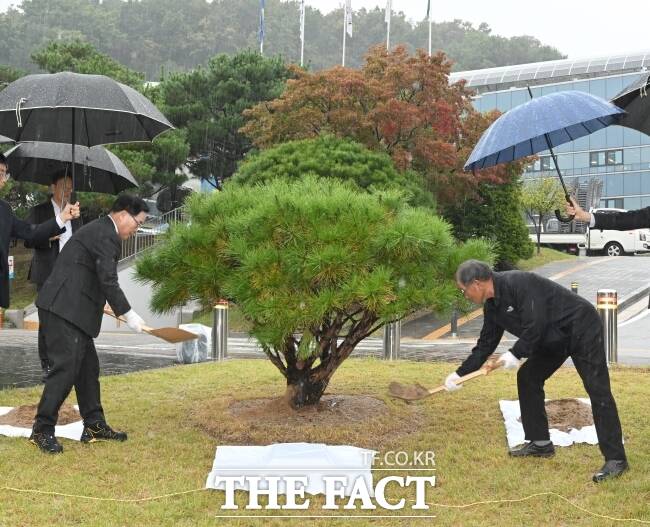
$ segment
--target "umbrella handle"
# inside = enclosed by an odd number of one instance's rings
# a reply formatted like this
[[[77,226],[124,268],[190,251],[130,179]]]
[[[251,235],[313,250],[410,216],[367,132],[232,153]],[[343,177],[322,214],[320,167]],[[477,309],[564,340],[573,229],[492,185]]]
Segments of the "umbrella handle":
[[[574,220],[575,216],[576,215],[572,215],[565,217],[563,217],[560,210],[556,208],[555,213],[556,217],[560,222],[564,223],[568,223]],[[573,205],[568,194],[565,194],[565,198],[567,202],[571,205]]]

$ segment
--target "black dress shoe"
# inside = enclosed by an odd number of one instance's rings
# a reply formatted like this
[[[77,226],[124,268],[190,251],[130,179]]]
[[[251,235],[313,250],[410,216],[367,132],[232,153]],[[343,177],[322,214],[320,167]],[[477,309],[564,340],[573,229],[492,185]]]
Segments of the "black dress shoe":
[[[552,457],[555,453],[554,444],[551,442],[543,446],[537,445],[532,441],[522,447],[510,450],[508,455],[515,457]]]
[[[593,481],[597,483],[602,481],[620,476],[624,472],[629,468],[629,466],[626,460],[608,460],[598,472],[593,475]]]
[[[99,422],[91,425],[84,426],[80,441],[86,443],[106,440],[125,441],[127,440],[127,433],[116,431],[106,424],[107,423]]]
[[[29,440],[33,443],[38,446],[41,451],[48,453],[54,454],[58,453],[62,453],[63,449],[62,445],[59,444],[54,434],[47,432],[38,432],[32,431]]]

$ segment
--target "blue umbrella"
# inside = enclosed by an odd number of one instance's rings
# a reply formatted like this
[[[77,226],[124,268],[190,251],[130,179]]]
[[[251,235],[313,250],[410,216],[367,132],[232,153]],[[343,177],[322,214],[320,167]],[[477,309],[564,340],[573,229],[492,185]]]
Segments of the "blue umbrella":
[[[618,122],[625,112],[610,102],[585,92],[577,91],[565,91],[553,93],[533,99],[529,88],[531,100],[510,110],[498,118],[483,134],[464,166],[465,171],[491,167],[501,163],[513,161],[546,150],[550,151],[567,200],[570,204],[569,195],[552,148],[592,133]],[[560,221],[567,222],[573,218],[563,218],[556,209],[556,215]]]

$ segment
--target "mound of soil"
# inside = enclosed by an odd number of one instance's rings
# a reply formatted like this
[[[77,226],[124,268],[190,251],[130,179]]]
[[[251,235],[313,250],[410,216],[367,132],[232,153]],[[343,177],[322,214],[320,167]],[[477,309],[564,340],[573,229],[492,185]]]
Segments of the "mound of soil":
[[[394,444],[400,437],[415,433],[424,426],[422,410],[416,406],[399,405],[399,409],[392,409],[383,400],[367,395],[351,395],[338,394],[323,396],[317,405],[298,409],[291,408],[284,397],[222,401],[216,401],[192,412],[191,417],[198,427],[223,444],[264,445],[277,442],[321,442],[331,444],[353,444],[357,446],[377,449],[383,446]]]
[[[545,407],[549,424],[549,428],[557,429],[564,432],[568,432],[572,429],[580,429],[594,424],[593,420],[592,409],[590,405],[576,399],[558,399],[545,402]]]
[[[31,428],[34,422],[37,410],[37,404],[31,405],[22,405],[14,408],[6,414],[0,416],[0,424],[26,428]],[[81,417],[78,410],[71,405],[64,403],[60,410],[57,425],[66,425],[81,420]]]

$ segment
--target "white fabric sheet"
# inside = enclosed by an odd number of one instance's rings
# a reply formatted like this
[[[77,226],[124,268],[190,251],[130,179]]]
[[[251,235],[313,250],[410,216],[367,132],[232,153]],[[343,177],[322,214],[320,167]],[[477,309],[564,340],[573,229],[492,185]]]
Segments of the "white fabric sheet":
[[[504,418],[508,445],[511,448],[521,444],[525,443],[523,426],[520,421],[521,414],[518,400],[500,400],[499,405]],[[550,438],[555,446],[569,446],[574,443],[586,443],[594,445],[598,444],[598,440],[594,424],[580,429],[572,429],[568,432],[564,432],[557,429],[550,429]],[[578,398],[576,399],[591,406],[589,398]]]
[[[217,485],[215,480],[219,476],[261,476],[307,476],[309,481],[304,490],[309,494],[325,493],[324,476],[347,476],[347,485],[341,485],[348,497],[356,479],[360,477],[365,479],[366,486],[372,493],[373,481],[371,470],[374,451],[350,446],[303,443],[282,443],[265,446],[217,446],[213,467],[206,480],[206,488],[225,490],[225,485],[222,481]],[[286,494],[286,486],[281,480],[278,486],[278,494]],[[248,490],[248,482],[243,485],[235,484],[236,489]]]
[[[83,421],[80,420],[69,424],[61,426],[57,425],[55,428],[55,436],[59,438],[65,438],[79,441],[83,430]],[[32,431],[31,427],[27,428],[8,425],[0,425],[0,435],[12,437],[29,437]],[[13,407],[4,407],[0,406],[0,415],[4,415],[13,410]],[[77,404],[74,408],[78,409]]]

